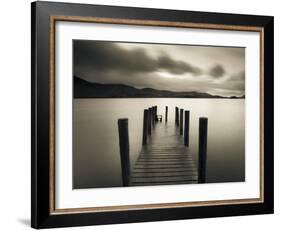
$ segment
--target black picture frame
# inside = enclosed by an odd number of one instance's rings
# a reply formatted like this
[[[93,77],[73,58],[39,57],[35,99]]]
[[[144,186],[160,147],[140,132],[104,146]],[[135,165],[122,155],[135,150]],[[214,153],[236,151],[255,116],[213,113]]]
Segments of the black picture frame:
[[[31,121],[32,125],[31,178],[31,227],[36,228],[44,228],[106,224],[174,220],[192,218],[216,217],[273,213],[274,201],[274,178],[273,171],[274,125],[273,112],[274,106],[273,93],[273,51],[274,45],[273,41],[274,21],[272,16],[241,15],[235,14],[217,13],[171,10],[94,5],[48,2],[32,2],[31,7],[31,52],[32,86],[31,96],[32,102]],[[66,20],[75,21],[75,17],[79,21],[91,17],[100,19],[101,23],[106,23],[108,19],[112,23],[136,25],[140,24],[179,27],[199,27],[211,29],[228,29],[233,27],[246,29],[259,28],[263,35],[262,45],[263,49],[261,63],[263,71],[261,77],[264,84],[261,90],[263,97],[261,101],[263,108],[262,125],[263,161],[261,165],[263,182],[263,202],[217,204],[211,203],[207,205],[197,206],[183,206],[151,208],[129,209],[124,208],[119,210],[111,209],[98,211],[84,210],[72,212],[68,210],[56,213],[52,203],[54,199],[53,195],[54,185],[52,179],[54,175],[52,168],[53,160],[49,152],[54,152],[54,133],[52,127],[55,123],[53,114],[54,100],[53,96],[55,86],[50,79],[54,66],[52,47],[53,47],[52,39],[54,35],[52,26],[56,20]]]

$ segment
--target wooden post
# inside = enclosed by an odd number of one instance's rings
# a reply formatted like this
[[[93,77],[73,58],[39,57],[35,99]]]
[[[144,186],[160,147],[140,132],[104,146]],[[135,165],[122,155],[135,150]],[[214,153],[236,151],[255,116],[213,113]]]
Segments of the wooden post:
[[[147,144],[147,140],[148,128],[148,110],[146,109],[144,110],[143,125],[143,140],[142,144],[145,145]]]
[[[168,117],[168,106],[165,106],[165,123],[167,123]]]
[[[176,123],[178,127],[179,125],[179,108],[177,107],[176,116],[176,121],[177,119]]]
[[[152,117],[151,115],[152,125],[154,128],[155,124],[155,108],[153,105],[152,110]]]
[[[175,107],[175,125],[177,122],[177,116],[176,118],[177,111],[177,107]]]
[[[185,116],[184,131],[184,144],[185,146],[189,146],[189,129],[190,115],[190,111],[185,111]]]
[[[176,119],[175,117],[176,121],[176,125],[179,126],[179,109],[180,108],[176,107],[176,114],[175,115]]]
[[[118,123],[119,141],[120,154],[121,162],[121,166],[122,176],[123,186],[128,186],[129,184],[130,167],[129,148],[129,143],[128,124],[128,119],[126,118],[121,118],[123,119],[118,119]]]
[[[152,107],[149,108],[150,114],[150,120],[151,126],[152,128],[152,123],[153,111]]]
[[[159,121],[157,119],[157,106],[153,106],[155,107],[155,121]]]
[[[148,123],[148,134],[151,135],[151,122],[152,110],[150,107],[148,110],[148,119],[147,117]]]
[[[183,135],[183,109],[180,109],[180,135]]]
[[[206,183],[206,171],[207,153],[207,134],[208,118],[203,118],[203,117],[199,119],[199,148],[198,167],[198,183]]]

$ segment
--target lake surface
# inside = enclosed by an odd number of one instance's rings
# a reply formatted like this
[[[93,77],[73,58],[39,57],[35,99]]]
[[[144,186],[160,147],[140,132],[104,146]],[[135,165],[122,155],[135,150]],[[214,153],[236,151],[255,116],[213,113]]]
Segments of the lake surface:
[[[158,114],[165,115],[165,106],[169,106],[168,119],[168,125],[174,125],[175,121],[175,105],[186,110],[190,110],[190,143],[189,147],[196,163],[198,158],[198,139],[199,117],[208,117],[208,135],[207,158],[207,166],[206,179],[208,183],[223,182],[236,182],[245,180],[245,136],[244,99],[197,99],[175,98],[151,98],[129,99],[74,99],[73,110],[73,188],[84,188],[111,187],[122,186],[117,119],[122,118],[129,118],[129,124],[130,158],[132,168],[141,150],[142,142],[143,110],[149,107],[156,105]]]

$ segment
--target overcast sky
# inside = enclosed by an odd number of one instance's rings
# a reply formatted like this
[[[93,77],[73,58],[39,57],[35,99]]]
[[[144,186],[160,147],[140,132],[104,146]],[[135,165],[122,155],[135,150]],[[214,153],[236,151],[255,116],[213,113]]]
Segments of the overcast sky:
[[[169,45],[134,43],[101,42],[97,41],[74,40],[73,45],[74,75],[90,82],[124,84],[140,88],[151,88],[175,91],[191,91],[206,92],[215,95],[229,96],[234,95],[240,96],[245,94],[245,48],[217,47],[198,46],[182,45]]]

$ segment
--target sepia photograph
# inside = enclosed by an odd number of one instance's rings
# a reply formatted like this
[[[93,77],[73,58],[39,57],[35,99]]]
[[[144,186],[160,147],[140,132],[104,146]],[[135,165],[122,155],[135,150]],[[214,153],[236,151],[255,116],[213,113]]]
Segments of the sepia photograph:
[[[137,186],[154,186],[211,183],[245,182],[245,47],[211,46],[203,46],[188,44],[164,44],[85,40],[73,40],[73,170],[72,175],[73,189],[101,188]]]

